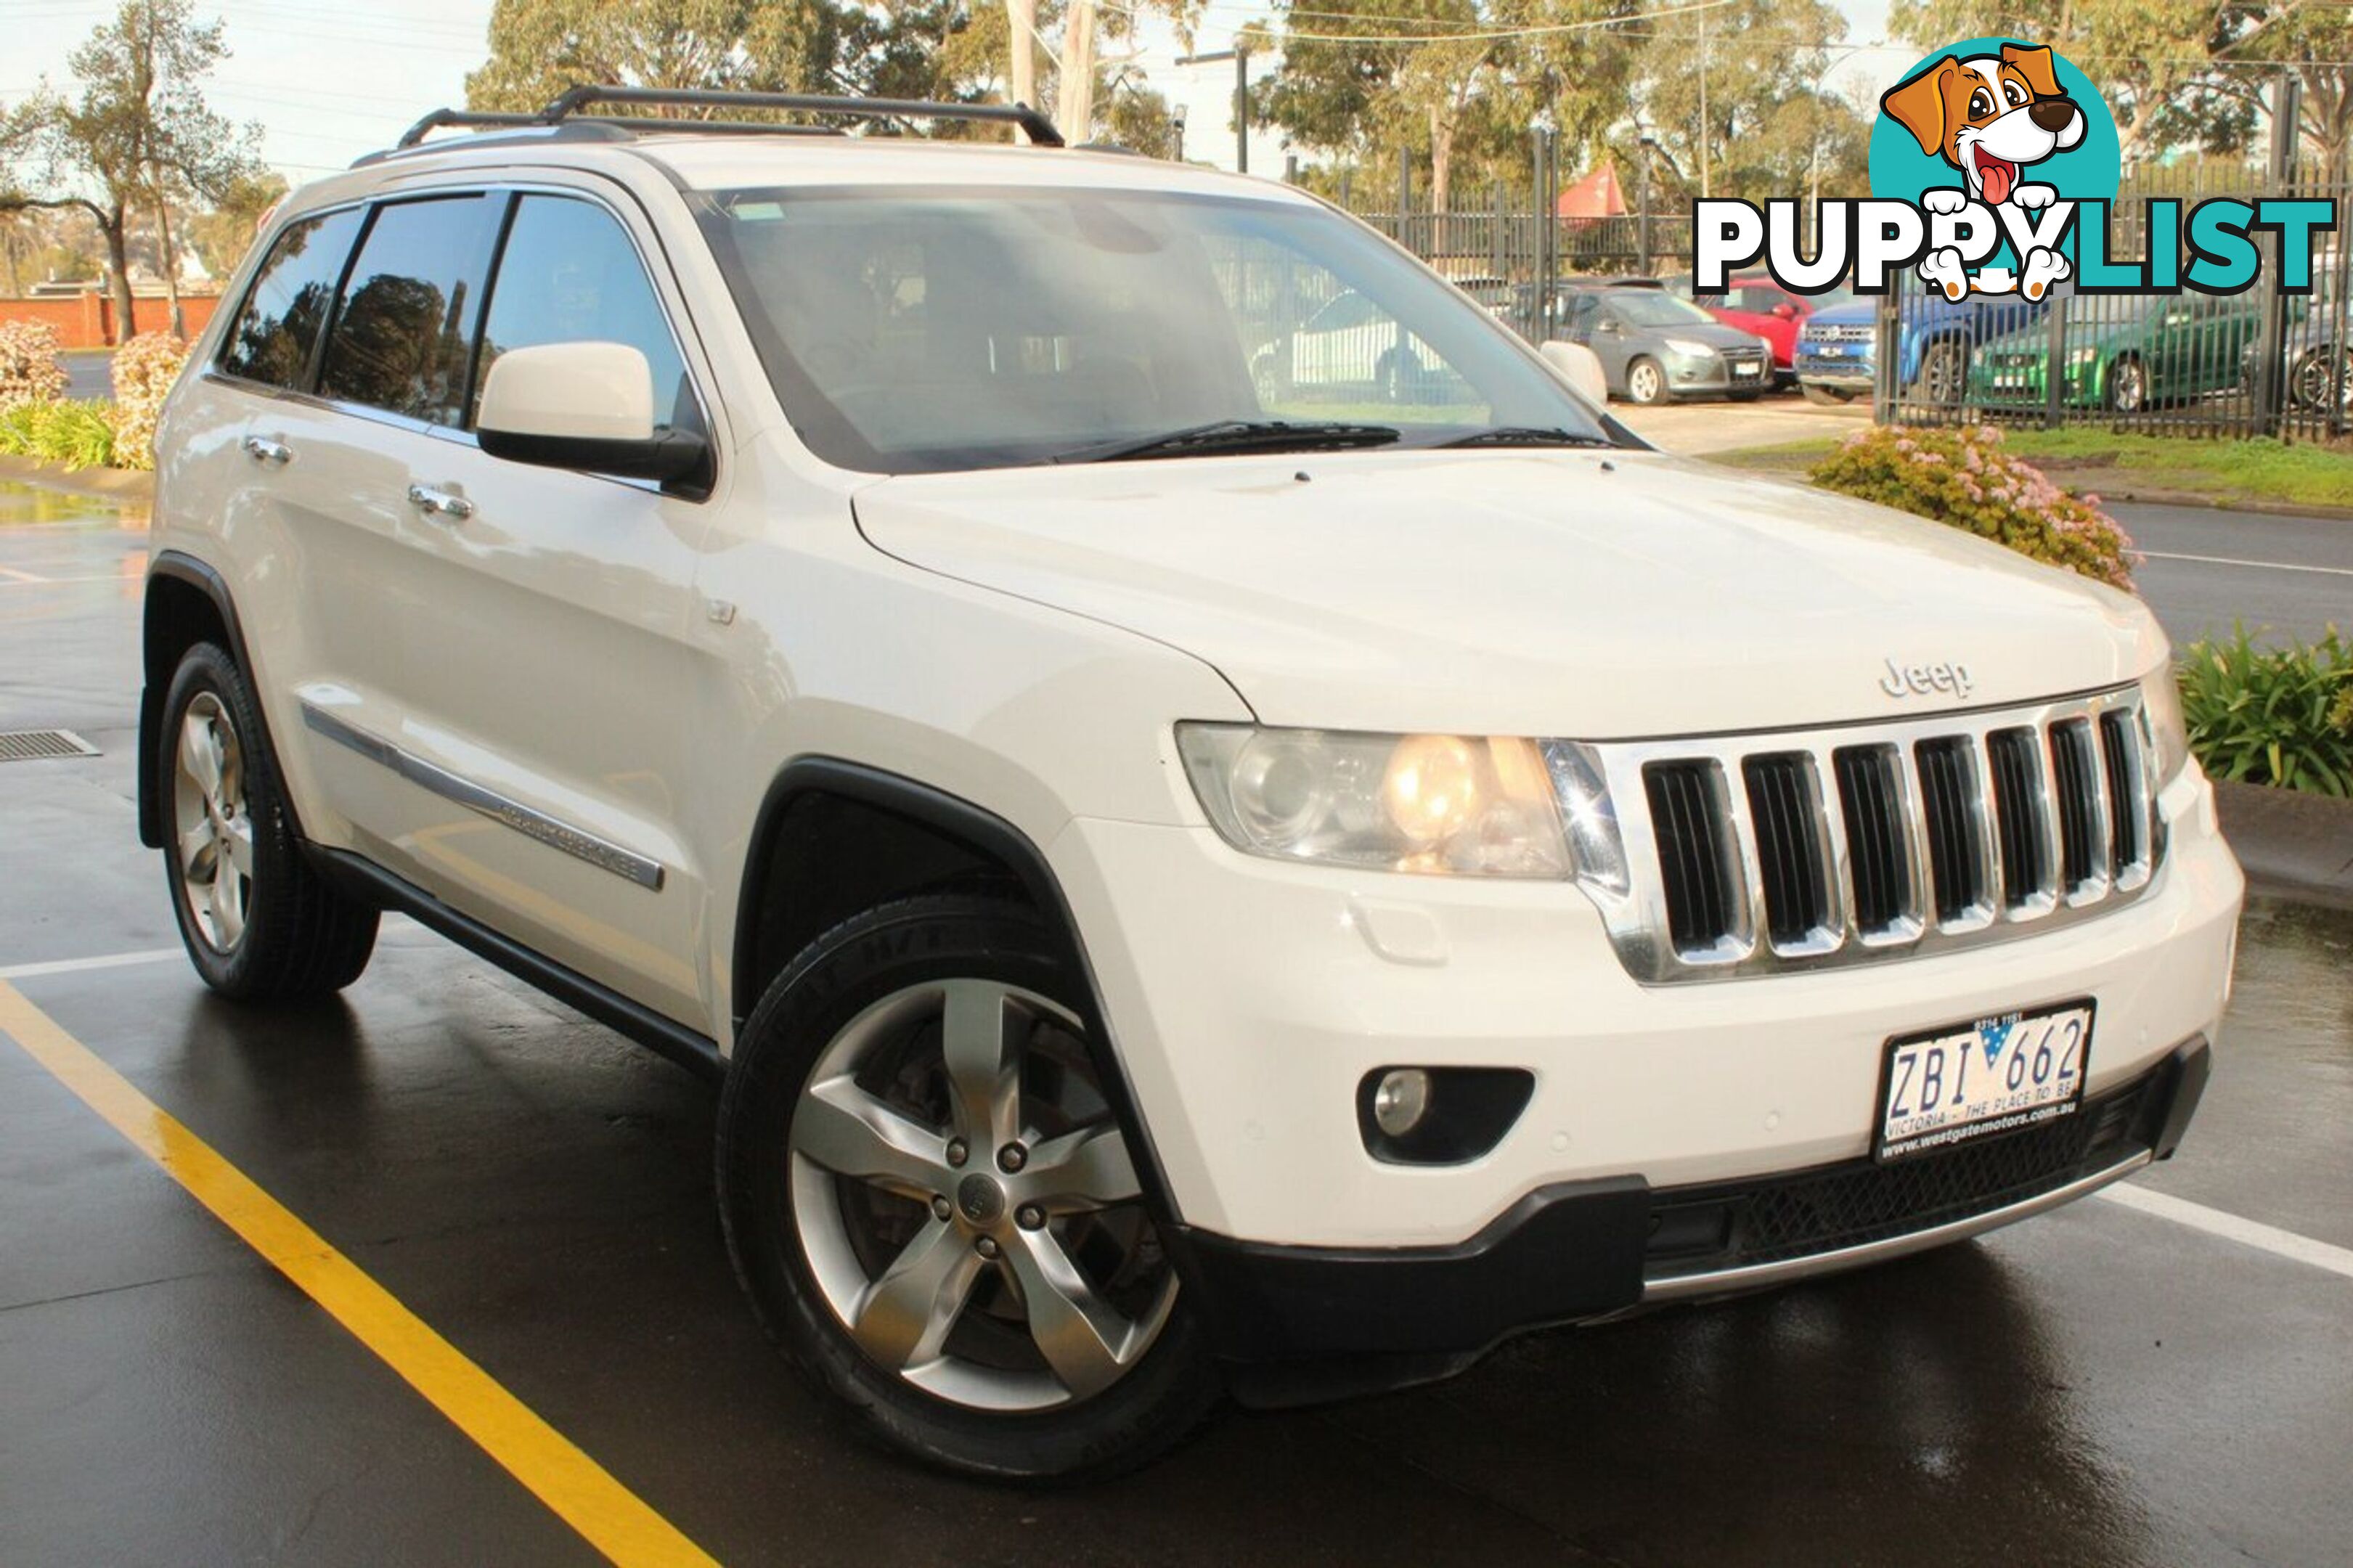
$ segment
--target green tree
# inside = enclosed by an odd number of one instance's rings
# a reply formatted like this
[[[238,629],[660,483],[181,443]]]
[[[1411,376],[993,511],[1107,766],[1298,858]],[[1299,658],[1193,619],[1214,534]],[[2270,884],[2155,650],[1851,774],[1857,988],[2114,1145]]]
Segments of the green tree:
[[[195,22],[188,0],[123,0],[113,20],[100,25],[68,58],[78,91],[69,97],[44,84],[0,125],[0,152],[7,160],[0,208],[79,208],[94,219],[105,247],[120,341],[136,331],[128,274],[129,228],[133,209],[144,205],[156,212],[167,279],[173,290],[174,329],[181,331],[169,212],[174,199],[217,200],[239,177],[256,173],[257,127],[237,128],[206,106],[198,82],[228,53],[219,22]]]
[[[497,0],[491,17],[491,58],[467,79],[468,101],[473,109],[535,110],[577,82],[690,89],[817,92],[973,100],[993,82],[1008,50],[1002,6],[955,0],[903,0],[871,7],[828,0],[787,0],[781,5],[742,0]]]
[[[1247,35],[1255,51],[1279,50],[1283,68],[1252,88],[1253,114],[1279,126],[1302,148],[1352,161],[1387,163],[1402,153],[1426,169],[1433,210],[1448,210],[1465,166],[1492,177],[1506,167],[1524,184],[1531,125],[1548,118],[1573,155],[1622,113],[1631,44],[1620,29],[1638,11],[1629,0],[1356,0],[1340,17],[1321,0],[1284,5],[1279,24]]]
[[[2232,153],[2244,146],[2253,123],[2251,100],[2223,65],[2236,47],[2251,44],[2300,7],[2301,0],[2072,0],[2057,7],[2030,0],[1895,0],[1890,10],[1890,31],[1925,51],[1960,38],[2005,36],[2047,45],[2073,60],[2093,79],[2116,118],[2127,166],[2180,148]]]
[[[216,279],[225,279],[236,268],[252,244],[259,223],[288,193],[287,180],[274,172],[266,171],[240,176],[216,196],[212,207],[185,220],[186,239],[206,269]]]
[[[1842,15],[1824,0],[1738,0],[1727,6],[1670,16],[1647,24],[1632,97],[1637,125],[1653,137],[1683,195],[1760,197],[1841,188],[1856,174],[1862,140],[1855,112],[1825,86],[1845,28]]]

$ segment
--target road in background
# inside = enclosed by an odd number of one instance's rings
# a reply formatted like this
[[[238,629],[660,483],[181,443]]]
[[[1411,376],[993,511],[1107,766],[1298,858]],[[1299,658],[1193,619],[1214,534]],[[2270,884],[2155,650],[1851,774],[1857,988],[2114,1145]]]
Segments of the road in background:
[[[68,375],[67,396],[73,399],[110,399],[114,395],[111,382],[111,353],[103,351],[73,351],[61,355]]]
[[[2116,501],[2107,506],[2147,558],[2136,574],[2137,584],[2178,647],[2200,637],[2228,637],[2236,621],[2274,642],[2291,637],[2312,641],[2332,624],[2353,635],[2353,521]]]

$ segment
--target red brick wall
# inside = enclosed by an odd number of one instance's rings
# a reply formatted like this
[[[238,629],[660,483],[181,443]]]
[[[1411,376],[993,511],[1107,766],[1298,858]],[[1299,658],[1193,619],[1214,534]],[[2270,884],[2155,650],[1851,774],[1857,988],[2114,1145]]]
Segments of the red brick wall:
[[[0,321],[43,321],[57,330],[63,346],[69,349],[107,347],[112,342],[114,310],[111,298],[94,290],[73,298],[0,299]],[[142,331],[167,331],[171,320],[169,300],[142,296],[133,300],[136,326]],[[217,296],[183,295],[181,310],[191,339],[203,330],[218,304]]]

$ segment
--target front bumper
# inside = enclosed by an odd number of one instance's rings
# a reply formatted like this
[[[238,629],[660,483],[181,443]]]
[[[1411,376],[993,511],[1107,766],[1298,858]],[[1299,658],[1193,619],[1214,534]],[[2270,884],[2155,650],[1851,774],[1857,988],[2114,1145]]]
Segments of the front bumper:
[[[1769,354],[1759,353],[1729,355],[1715,353],[1695,356],[1669,352],[1663,355],[1669,393],[1674,396],[1725,395],[1760,391],[1770,384],[1775,373]],[[1742,363],[1750,367],[1746,374],[1735,368]]]
[[[1092,969],[1107,1026],[1176,1219],[1219,1237],[1292,1247],[1420,1247],[1463,1245],[1530,1194],[1556,1184],[1637,1176],[1651,1187],[1690,1186],[1831,1164],[1869,1153],[1885,1042],[1925,1028],[2085,995],[2099,1007],[2086,1089],[2097,1096],[2144,1072],[2183,1039],[2213,1035],[2223,1004],[2243,879],[2215,828],[2211,789],[2193,765],[2159,795],[2170,844],[2155,880],[2133,903],[2094,918],[1982,946],[1841,968],[1665,986],[1637,984],[1619,960],[1596,904],[1572,884],[1364,873],[1243,857],[1208,829],[1078,818],[1048,848]],[[1367,1153],[1356,1099],[1366,1074],[1399,1065],[1528,1071],[1534,1090],[1501,1141],[1475,1159],[1451,1166],[1385,1163]]]
[[[2196,1108],[2210,1070],[2208,1044],[2199,1037],[2129,1082],[2091,1098],[2073,1118],[1883,1167],[1867,1158],[1750,1181],[1654,1189],[1636,1177],[1559,1185],[1532,1194],[1464,1245],[1436,1249],[1349,1250],[1262,1247],[1196,1232],[1180,1232],[1179,1252],[1199,1315],[1240,1397],[1275,1405],[1448,1376],[1514,1331],[1609,1316],[1645,1305],[1749,1290],[1882,1261],[1972,1237],[2084,1195],[2174,1152]]]

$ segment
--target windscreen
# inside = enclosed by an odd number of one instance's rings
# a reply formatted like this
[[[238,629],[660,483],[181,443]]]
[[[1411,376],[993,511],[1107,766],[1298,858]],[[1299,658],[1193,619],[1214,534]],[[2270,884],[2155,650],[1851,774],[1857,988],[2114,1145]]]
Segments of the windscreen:
[[[1092,450],[1223,422],[1351,423],[1396,430],[1399,446],[1430,445],[1498,427],[1534,427],[1608,440],[1599,421],[1479,306],[1349,219],[1299,203],[1090,189],[886,187],[707,192],[700,217],[789,418],[815,452],[840,467],[894,474],[1082,459]]]
[[[1610,305],[1617,313],[1633,324],[1644,326],[1713,325],[1715,320],[1696,305],[1662,290],[1625,290],[1611,295]]]

